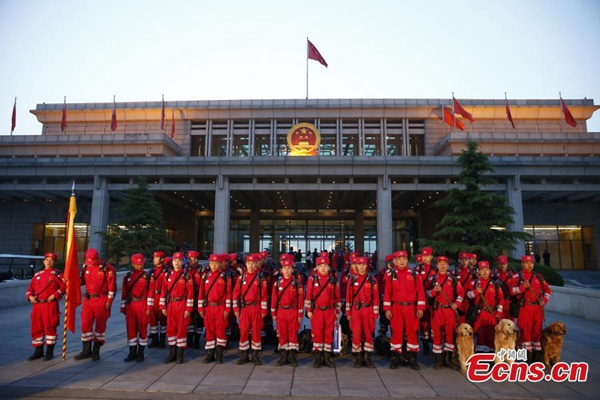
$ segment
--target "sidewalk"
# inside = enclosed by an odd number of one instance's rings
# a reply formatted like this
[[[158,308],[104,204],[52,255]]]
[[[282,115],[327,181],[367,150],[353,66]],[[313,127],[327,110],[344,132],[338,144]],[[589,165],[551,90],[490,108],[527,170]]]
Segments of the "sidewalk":
[[[29,306],[20,306],[0,310],[0,398],[38,398],[51,399],[78,398],[93,399],[248,398],[273,399],[290,396],[295,399],[331,397],[344,398],[483,398],[532,399],[597,399],[600,394],[600,322],[549,312],[545,313],[548,321],[560,320],[566,323],[568,330],[561,359],[567,363],[584,361],[589,364],[588,382],[568,383],[545,382],[533,383],[488,382],[474,385],[458,372],[447,369],[433,370],[433,357],[419,356],[420,372],[406,367],[391,370],[387,361],[379,355],[374,357],[376,369],[354,369],[349,355],[336,359],[336,369],[325,368],[313,369],[310,354],[299,354],[299,365],[296,369],[289,366],[278,367],[274,365],[277,358],[272,347],[267,347],[263,353],[263,366],[235,365],[239,352],[234,348],[226,353],[224,365],[203,364],[204,350],[186,349],[185,364],[162,364],[168,349],[149,349],[144,363],[124,363],[123,359],[127,354],[124,316],[118,312],[118,304],[114,304],[107,331],[107,344],[102,348],[100,361],[75,361],[72,357],[81,350],[78,325],[76,335],[69,333],[67,359],[62,363],[59,343],[52,361],[26,361],[32,351],[29,332]]]

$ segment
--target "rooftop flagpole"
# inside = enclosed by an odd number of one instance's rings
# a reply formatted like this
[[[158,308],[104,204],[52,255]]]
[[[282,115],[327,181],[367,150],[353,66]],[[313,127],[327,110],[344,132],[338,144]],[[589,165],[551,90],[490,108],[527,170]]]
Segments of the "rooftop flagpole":
[[[307,51],[306,58],[306,98],[307,100],[309,95],[308,88],[308,77],[309,77],[308,73],[308,69],[309,51],[309,39],[310,38],[306,37],[306,46]]]

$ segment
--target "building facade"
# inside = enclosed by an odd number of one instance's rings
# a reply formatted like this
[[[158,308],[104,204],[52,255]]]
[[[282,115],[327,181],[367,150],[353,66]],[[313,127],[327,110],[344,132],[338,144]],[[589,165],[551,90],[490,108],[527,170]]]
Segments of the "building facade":
[[[111,130],[112,103],[67,104],[67,128],[61,131],[63,104],[39,104],[32,112],[42,124],[41,136],[0,136],[0,234],[6,239],[0,242],[0,253],[42,254],[49,251],[64,252],[64,223],[72,182],[76,183],[79,211],[76,219],[80,251],[88,246],[104,248],[99,234],[118,218],[118,206],[126,190],[135,186],[138,177],[146,177],[156,198],[163,206],[169,237],[182,247],[209,252],[242,252],[269,249],[275,255],[292,249],[306,251],[343,248],[386,255],[399,248],[418,252],[418,237],[430,237],[442,215],[431,204],[454,186],[459,172],[456,160],[468,138],[475,140],[494,166],[497,184],[484,189],[503,193],[515,211],[514,224],[507,229],[531,232],[535,240],[520,244],[510,255],[549,252],[551,266],[562,269],[598,269],[600,246],[600,133],[588,132],[586,122],[598,108],[590,99],[565,101],[579,125],[572,127],[564,123],[559,100],[517,100],[509,102],[516,129],[507,122],[504,100],[460,100],[476,121],[463,120],[465,132],[443,122],[443,106],[452,111],[452,99],[312,99],[302,100],[167,101],[164,113],[161,102],[116,103],[116,130]]]

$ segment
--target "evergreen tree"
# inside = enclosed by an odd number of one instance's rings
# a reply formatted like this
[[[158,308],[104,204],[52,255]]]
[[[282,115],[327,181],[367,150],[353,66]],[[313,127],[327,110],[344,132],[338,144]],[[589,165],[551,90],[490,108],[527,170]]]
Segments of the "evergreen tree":
[[[166,236],[165,226],[160,205],[148,188],[148,184],[145,178],[140,177],[136,188],[128,190],[123,203],[119,209],[120,218],[115,224],[109,225],[109,233],[101,233],[106,241],[109,258],[114,260],[118,264],[122,257],[137,253],[141,253],[149,259],[155,250],[169,251],[173,248],[173,244]]]
[[[454,257],[461,251],[477,253],[481,259],[493,260],[506,249],[514,249],[517,241],[530,239],[530,234],[523,232],[512,232],[502,228],[506,228],[513,223],[514,209],[507,203],[504,195],[488,191],[482,191],[480,188],[498,183],[485,174],[493,172],[494,169],[487,156],[479,151],[477,142],[469,140],[457,161],[461,168],[458,181],[462,188],[454,188],[449,191],[446,197],[435,202],[435,206],[446,210],[446,214],[437,225],[433,240],[427,239],[418,239],[422,245],[432,246],[437,254],[442,254]]]

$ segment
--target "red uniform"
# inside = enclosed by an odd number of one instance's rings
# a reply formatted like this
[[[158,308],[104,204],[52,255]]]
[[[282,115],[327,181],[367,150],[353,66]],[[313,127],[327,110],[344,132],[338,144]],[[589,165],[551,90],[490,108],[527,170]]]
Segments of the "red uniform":
[[[178,271],[173,270],[166,273],[161,292],[159,306],[161,311],[167,309],[167,324],[166,335],[169,346],[176,346],[183,349],[187,348],[187,329],[191,315],[185,316],[186,310],[190,315],[193,308],[194,297],[192,279],[188,276],[182,268]]]
[[[43,346],[45,337],[46,345],[52,345],[56,344],[57,338],[57,327],[59,323],[60,310],[58,302],[66,291],[66,286],[63,280],[63,275],[61,271],[53,268],[47,268],[36,273],[31,280],[26,295],[29,302],[29,297],[34,296],[37,302],[33,304],[31,315],[31,334],[33,347]],[[53,302],[48,300],[49,296],[54,296]]]
[[[369,352],[373,352],[373,334],[375,327],[375,322],[379,315],[379,309],[380,301],[378,284],[376,280],[365,273],[364,275],[357,274],[352,276],[348,281],[346,293],[346,314],[350,320],[350,328],[352,332],[352,352],[357,353],[362,351]],[[364,346],[361,344],[364,339]]]
[[[151,278],[153,281],[153,290],[151,294],[153,298],[152,307],[149,318],[150,331],[150,335],[157,335],[160,333],[162,337],[166,336],[167,317],[163,315],[160,309],[160,298],[165,278],[165,273],[168,269],[162,264],[154,267],[151,271]]]
[[[225,332],[226,327],[228,323],[228,314],[231,307],[232,287],[230,279],[226,276],[226,272],[222,271],[213,272],[208,270],[204,275],[202,280],[199,285],[198,304],[198,313],[203,314],[206,336],[205,350],[215,349],[218,346],[225,347],[227,343],[227,338]]]
[[[147,313],[152,309],[153,299],[153,286],[149,273],[142,270],[134,270],[129,272],[123,277],[121,303],[121,313],[125,314],[127,333],[127,342],[129,347],[138,345],[143,346],[147,346],[148,327],[149,319]]]
[[[257,351],[262,349],[260,333],[264,325],[263,319],[267,316],[268,302],[267,281],[260,274],[260,270],[255,270],[253,273],[245,272],[238,277],[233,297],[233,309],[235,314],[239,313],[238,323],[240,331],[239,350],[244,351],[251,348]],[[250,332],[252,341],[250,344]]]
[[[503,307],[504,299],[502,291],[491,278],[485,279],[479,277],[472,281],[467,288],[467,295],[472,301],[474,305],[478,307],[479,313],[473,327],[474,332],[477,336],[477,346],[483,345],[493,350],[495,348],[494,343],[495,327],[503,314]],[[477,288],[481,288],[484,292],[478,293]]]
[[[422,282],[420,278],[407,267],[402,269],[395,267],[390,269],[386,277],[384,300],[383,306],[385,311],[392,311],[392,316],[391,323],[392,337],[390,343],[392,350],[398,353],[402,353],[402,345],[404,333],[407,337],[407,351],[416,353],[420,350],[417,335],[419,327],[419,320],[416,315],[417,310],[425,310],[426,306],[426,300]]]
[[[457,280],[463,287],[463,290],[467,288],[474,277],[473,272],[470,268],[460,266],[454,271],[454,275]],[[459,308],[459,324],[467,322],[466,319],[466,313],[468,308],[470,304],[470,300],[466,299],[461,304]]]
[[[311,320],[311,325],[313,344],[313,352],[322,351],[328,353],[332,351],[333,338],[333,334],[336,317],[341,307],[340,294],[339,286],[336,279],[329,274],[324,275],[317,272],[308,279],[307,283],[305,299],[305,308],[313,312],[313,316]]]
[[[271,298],[271,314],[276,321],[278,337],[279,337],[279,349],[284,350],[299,350],[298,339],[299,321],[302,317],[303,309],[304,291],[302,283],[293,273],[290,278],[286,279],[282,274],[277,280],[273,286]]]
[[[543,322],[544,317],[543,308],[539,303],[541,299],[546,305],[551,297],[551,290],[549,286],[542,276],[534,272],[528,272],[522,271],[518,274],[515,274],[510,281],[510,293],[518,298],[522,305],[520,308],[519,316],[517,322],[520,333],[520,338],[521,346],[528,351],[542,351],[541,342]],[[530,281],[530,287],[526,289],[523,285],[524,281]]]
[[[449,273],[443,274],[437,273],[428,279],[425,284],[427,297],[434,300],[431,309],[431,323],[433,342],[433,353],[440,354],[444,351],[453,352],[455,347],[454,342],[454,336],[457,325],[457,311],[451,308],[451,304],[455,303],[459,308],[462,303],[464,298],[464,289],[460,283]],[[437,283],[442,288],[441,292],[437,292],[433,289]]]
[[[503,309],[502,318],[511,319],[510,314],[510,296],[511,298],[510,292],[509,283],[513,275],[508,270],[504,272],[497,270],[496,269],[493,278],[498,284],[501,288],[503,292],[504,299],[503,304]]]
[[[419,332],[421,340],[426,341],[430,340],[431,332],[431,310],[429,306],[427,306],[422,317],[419,322]],[[423,283],[427,282],[436,272],[434,266],[430,263],[424,263],[419,266],[415,270]],[[425,346],[430,346],[426,343],[424,343]]]
[[[87,264],[83,266],[81,277],[81,284],[86,286],[81,314],[81,328],[82,334],[81,338],[82,342],[94,342],[99,343],[101,347],[105,342],[105,334],[107,321],[111,314],[110,307],[114,300],[117,289],[115,270],[112,265],[102,262],[99,258],[92,264]]]

